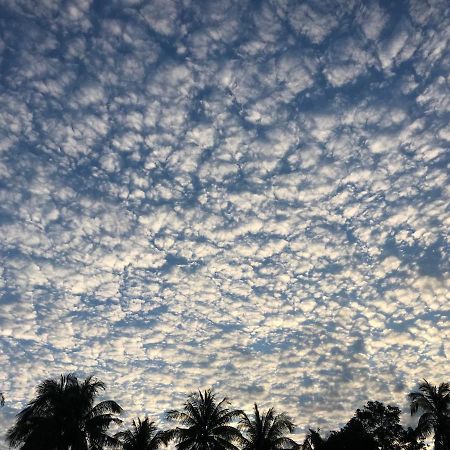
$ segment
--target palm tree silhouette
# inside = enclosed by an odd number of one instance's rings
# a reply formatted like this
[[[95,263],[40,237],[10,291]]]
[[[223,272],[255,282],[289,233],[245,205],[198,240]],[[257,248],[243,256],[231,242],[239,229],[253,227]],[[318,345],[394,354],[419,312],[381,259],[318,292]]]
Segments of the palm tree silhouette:
[[[417,428],[422,436],[426,437],[434,432],[434,442],[435,450],[450,450],[450,383],[442,383],[437,387],[432,385],[425,379],[419,385],[418,392],[411,392],[408,396],[411,403],[411,415],[415,414],[420,410],[422,413],[419,419]]]
[[[242,450],[276,450],[296,448],[300,446],[290,438],[286,436],[287,432],[292,433],[295,427],[289,416],[284,413],[276,414],[274,409],[270,408],[265,414],[260,414],[256,403],[254,403],[254,415],[250,418],[242,411],[239,425],[240,429],[244,431],[244,435],[242,438]]]
[[[132,429],[127,430],[116,434],[115,437],[119,439],[122,443],[124,450],[156,450],[161,447],[161,445],[166,443],[166,436],[164,432],[158,430],[153,421],[150,421],[147,416],[142,422],[139,417],[137,422],[133,420]]]
[[[59,380],[51,379],[46,379],[38,385],[36,397],[18,414],[15,425],[8,430],[6,438],[10,446],[19,447],[23,450],[99,450],[107,446],[116,446],[119,442],[116,438],[106,434],[110,424],[122,422],[115,415],[121,412],[122,408],[115,402],[110,400],[100,402],[94,406],[94,402],[100,390],[106,389],[104,383],[91,377],[80,383],[74,374],[62,375]]]
[[[315,430],[311,429],[309,429],[309,434],[307,434],[301,447],[300,446],[301,450],[321,450],[325,449],[326,445],[326,440],[323,439],[320,434],[320,429]]]
[[[171,410],[166,413],[167,420],[179,422],[184,428],[178,427],[167,432],[167,436],[168,440],[175,439],[177,450],[237,450],[237,447],[232,443],[240,440],[241,436],[240,432],[230,424],[233,420],[241,414],[241,411],[227,408],[226,405],[229,404],[227,398],[223,398],[220,402],[216,402],[214,393],[209,389],[202,393],[201,391],[190,394],[184,406],[182,411],[175,410]]]

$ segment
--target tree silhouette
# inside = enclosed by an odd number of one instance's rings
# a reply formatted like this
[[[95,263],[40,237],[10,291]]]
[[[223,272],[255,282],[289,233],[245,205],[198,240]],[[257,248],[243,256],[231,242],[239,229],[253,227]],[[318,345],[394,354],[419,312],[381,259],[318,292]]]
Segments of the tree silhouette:
[[[321,437],[319,428],[317,431],[313,430],[314,429],[309,429],[309,433],[307,434],[303,443],[301,447],[302,450],[320,450],[325,449],[326,444],[326,440],[325,439]]]
[[[179,422],[184,428],[178,427],[167,432],[167,439],[175,439],[177,450],[237,450],[237,447],[233,444],[241,439],[241,435],[239,431],[230,424],[234,419],[241,414],[241,411],[227,408],[226,405],[229,404],[227,398],[223,398],[220,402],[216,402],[214,393],[210,390],[201,391],[190,394],[184,406],[182,411],[175,410],[167,411],[166,416],[167,420]]]
[[[94,402],[100,390],[106,389],[104,383],[91,377],[80,383],[74,374],[62,375],[59,380],[47,379],[40,383],[37,388],[37,395],[17,416],[16,424],[7,433],[7,442],[13,447],[19,447],[23,450],[99,450],[107,446],[115,446],[119,443],[117,439],[107,434],[110,424],[122,422],[115,415],[122,411],[121,407],[114,401],[102,401],[94,406]]]
[[[352,418],[340,431],[331,433],[323,448],[325,450],[378,450],[378,446],[373,436],[365,430],[361,422],[355,418]]]
[[[412,427],[408,427],[404,432],[403,445],[403,450],[425,450],[426,447],[417,429],[413,429]]]
[[[417,391],[408,394],[412,415],[420,414],[417,427],[405,429],[400,425],[400,408],[370,400],[362,409],[357,409],[353,417],[338,431],[333,431],[324,438],[318,430],[311,429],[301,446],[287,435],[294,431],[294,424],[286,413],[277,414],[273,407],[261,414],[255,402],[251,416],[240,410],[232,409],[226,397],[219,402],[211,389],[190,393],[181,410],[171,410],[166,413],[166,419],[179,425],[167,431],[158,430],[156,424],[148,418],[133,420],[131,427],[112,436],[107,432],[112,424],[121,422],[117,415],[123,411],[116,402],[109,400],[94,404],[99,392],[105,389],[104,383],[92,377],[80,382],[74,374],[68,374],[56,379],[47,379],[38,384],[35,398],[17,415],[15,424],[7,431],[6,439],[10,446],[26,450],[103,450],[109,447],[118,447],[124,450],[158,450],[173,439],[176,450],[426,450],[424,439],[434,433],[434,450],[450,450],[450,383],[442,383],[438,386],[431,385],[426,379],[420,383]],[[0,407],[5,399],[0,391]]]
[[[244,432],[242,439],[242,450],[278,450],[298,447],[298,444],[290,438],[285,436],[288,433],[292,433],[295,427],[289,416],[284,413],[276,414],[272,407],[264,414],[261,415],[255,402],[253,415],[250,419],[243,411],[241,417],[239,424],[240,429]]]
[[[131,429],[118,433],[114,436],[122,442],[123,450],[156,450],[166,443],[166,436],[164,432],[157,429],[154,422],[150,421],[147,416],[142,422],[139,417],[137,422],[133,420],[132,427]]]
[[[437,387],[430,384],[427,380],[423,380],[419,385],[418,392],[411,392],[408,396],[411,408],[411,415],[421,412],[417,428],[422,436],[426,437],[430,435],[434,432],[434,444],[435,450],[450,450],[450,387],[449,383],[442,383]]]
[[[380,450],[401,450],[402,444],[404,437],[404,430],[400,423],[400,410],[397,406],[385,405],[377,401],[370,401],[361,409],[356,409],[355,418],[361,423],[365,431],[373,437],[377,443]]]

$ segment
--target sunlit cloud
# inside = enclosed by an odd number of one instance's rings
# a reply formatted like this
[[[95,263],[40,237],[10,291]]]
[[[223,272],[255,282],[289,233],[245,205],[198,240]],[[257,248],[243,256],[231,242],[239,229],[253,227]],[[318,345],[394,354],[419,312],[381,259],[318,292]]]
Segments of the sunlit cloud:
[[[38,380],[72,370],[81,376],[94,374],[108,384],[108,396],[120,402],[129,418],[147,414],[157,417],[168,408],[177,407],[188,391],[212,386],[246,410],[255,402],[285,410],[295,419],[299,439],[309,426],[335,430],[370,398],[406,406],[405,395],[421,377],[432,377],[437,383],[449,376],[449,215],[448,46],[450,25],[445,2],[404,1],[394,5],[375,2],[231,2],[132,1],[109,2],[5,2],[0,43],[2,70],[0,101],[0,216],[1,238],[0,301],[0,387],[7,399],[0,416],[2,430],[11,425],[15,413],[30,399]]]

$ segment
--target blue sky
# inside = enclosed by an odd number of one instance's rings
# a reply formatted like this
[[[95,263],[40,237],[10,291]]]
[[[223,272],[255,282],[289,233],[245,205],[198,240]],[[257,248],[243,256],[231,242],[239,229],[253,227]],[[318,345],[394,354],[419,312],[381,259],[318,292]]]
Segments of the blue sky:
[[[180,404],[188,391],[211,386],[247,410],[253,402],[287,411],[295,420],[299,438],[310,425],[327,430],[342,424],[369,399],[392,402],[407,408],[405,396],[423,376],[436,384],[449,378],[449,209],[450,9],[446,0],[381,2],[359,1],[200,1],[196,0],[118,1],[2,0],[0,18],[0,338],[1,386],[8,400],[0,415],[0,428],[11,425],[13,416],[30,398],[39,379],[74,371],[82,377],[93,373],[108,384],[108,396],[120,400],[128,416],[156,415]]]

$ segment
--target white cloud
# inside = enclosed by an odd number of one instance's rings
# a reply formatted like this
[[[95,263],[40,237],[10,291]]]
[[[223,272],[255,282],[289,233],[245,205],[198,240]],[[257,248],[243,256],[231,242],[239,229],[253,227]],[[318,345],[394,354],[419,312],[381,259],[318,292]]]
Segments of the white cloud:
[[[367,38],[375,41],[379,38],[381,33],[386,25],[388,19],[388,15],[379,4],[378,2],[367,2],[367,4],[363,4],[358,17],[362,27],[363,31]]]
[[[291,25],[297,32],[305,35],[315,44],[321,43],[325,38],[338,24],[338,22],[335,15],[325,7],[322,11],[320,6],[305,4],[295,4],[294,8],[288,12],[288,18]]]
[[[24,405],[38,379],[74,370],[83,376],[93,372],[108,383],[108,395],[121,401],[131,417],[147,412],[154,415],[181,404],[185,392],[212,385],[235,401],[236,406],[250,408],[253,401],[290,412],[299,426],[299,438],[309,425],[335,429],[369,398],[404,404],[404,393],[395,389],[400,380],[408,389],[432,370],[438,381],[445,378],[448,328],[445,315],[448,298],[448,176],[446,170],[448,83],[445,56],[448,30],[438,19],[442,4],[431,1],[429,9],[411,1],[410,13],[399,11],[399,21],[375,2],[362,7],[344,2],[253,4],[245,2],[127,2],[114,2],[97,11],[89,2],[61,4],[41,2],[34,12],[26,2],[11,2],[7,11],[17,19],[17,28],[7,25],[0,48],[8,49],[0,108],[1,237],[0,332],[1,389],[8,395],[2,427],[11,425],[14,412]]]
[[[177,2],[164,0],[154,0],[142,8],[141,13],[145,20],[155,31],[164,35],[173,35],[177,30]]]

